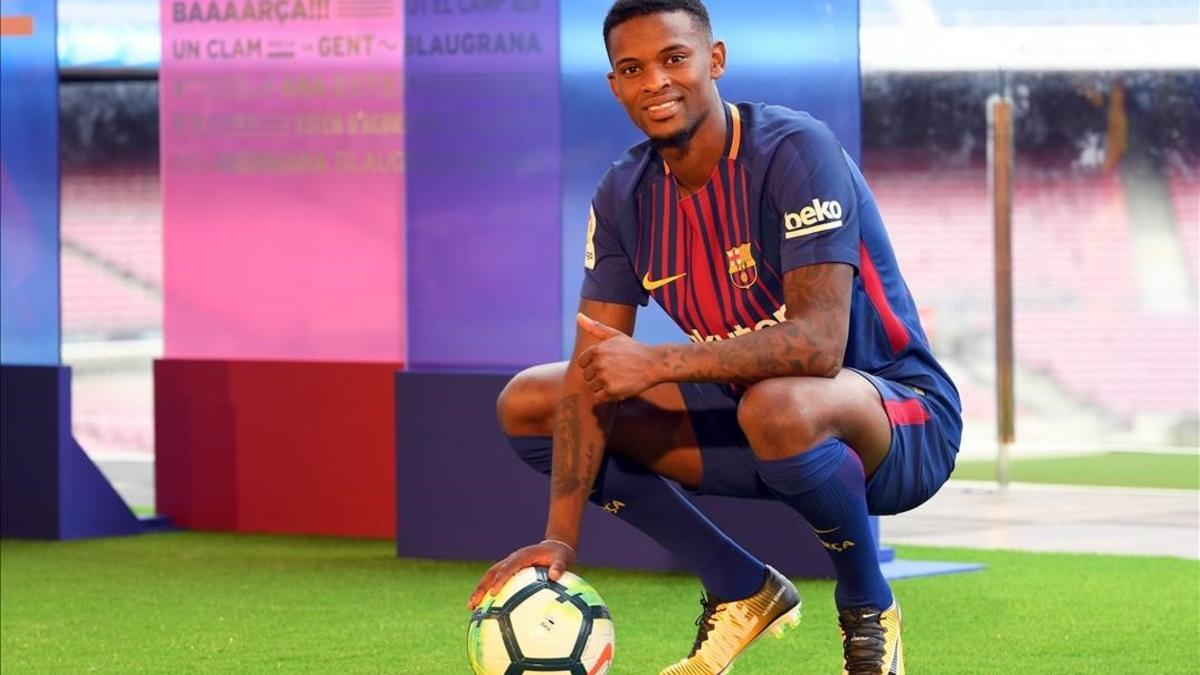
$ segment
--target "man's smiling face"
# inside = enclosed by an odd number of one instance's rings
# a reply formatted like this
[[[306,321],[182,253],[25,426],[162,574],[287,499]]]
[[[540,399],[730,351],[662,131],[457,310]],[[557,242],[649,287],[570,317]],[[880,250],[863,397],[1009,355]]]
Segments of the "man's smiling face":
[[[624,107],[632,121],[660,148],[685,145],[700,124],[720,103],[714,81],[723,74],[725,51],[722,42],[713,43],[707,32],[685,11],[658,13],[632,18],[613,28],[609,36],[609,54],[613,69],[608,76],[614,94]]]

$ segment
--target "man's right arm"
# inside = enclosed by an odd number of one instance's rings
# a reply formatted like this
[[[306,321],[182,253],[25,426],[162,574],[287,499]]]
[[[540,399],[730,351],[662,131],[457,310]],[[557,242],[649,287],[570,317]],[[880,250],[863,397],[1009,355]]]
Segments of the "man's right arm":
[[[510,577],[527,566],[547,566],[552,579],[556,580],[574,561],[582,515],[598,471],[618,403],[597,404],[578,364],[578,357],[600,341],[585,331],[578,329],[572,359],[568,366],[556,414],[554,430],[551,493],[545,538],[542,542],[519,549],[491,567],[478,584],[468,602],[469,610],[477,607],[486,593],[495,594]],[[632,335],[636,314],[636,306],[585,299],[581,299],[579,312],[599,321]]]
[[[568,365],[556,414],[553,438],[553,458],[549,514],[545,535],[547,539],[564,542],[573,547],[577,546],[582,514],[597,474],[608,436],[619,403],[598,403],[583,376],[583,370],[578,364],[578,356],[598,342],[597,338],[578,328],[572,358]],[[636,307],[620,304],[581,299],[579,310],[582,314],[631,335],[635,326]]]

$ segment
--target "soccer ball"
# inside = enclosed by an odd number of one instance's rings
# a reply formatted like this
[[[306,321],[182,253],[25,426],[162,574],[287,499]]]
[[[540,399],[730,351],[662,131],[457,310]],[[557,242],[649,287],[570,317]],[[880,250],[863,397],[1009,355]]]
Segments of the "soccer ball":
[[[521,570],[506,583],[495,597],[488,596],[471,617],[467,635],[468,659],[475,675],[519,675],[526,673],[557,675],[605,675],[611,666],[614,647],[614,629],[611,617],[601,598],[587,582],[570,572],[565,572],[556,583],[549,581],[546,567],[532,567]]]

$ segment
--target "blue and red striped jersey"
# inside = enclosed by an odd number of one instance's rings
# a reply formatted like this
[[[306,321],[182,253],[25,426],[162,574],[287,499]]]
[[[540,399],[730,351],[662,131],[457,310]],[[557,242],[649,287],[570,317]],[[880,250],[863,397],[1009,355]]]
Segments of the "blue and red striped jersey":
[[[699,192],[683,198],[668,167],[647,140],[626,152],[602,178],[592,202],[589,219],[582,296],[592,300],[644,306],[651,295],[694,342],[730,339],[780,323],[786,314],[782,277],[793,268],[816,263],[844,263],[856,269],[845,365],[940,396],[959,410],[961,406],[955,386],[933,356],[913,298],[903,279],[876,202],[860,170],[825,124],[803,112],[755,103],[726,104],[727,132],[725,150],[706,185]]]

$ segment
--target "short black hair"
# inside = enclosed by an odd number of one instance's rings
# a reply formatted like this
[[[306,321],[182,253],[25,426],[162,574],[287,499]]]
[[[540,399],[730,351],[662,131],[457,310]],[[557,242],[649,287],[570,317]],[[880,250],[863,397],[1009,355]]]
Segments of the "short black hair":
[[[609,47],[609,39],[611,31],[621,24],[631,19],[648,15],[681,11],[690,14],[694,22],[711,38],[712,34],[711,23],[707,10],[701,0],[616,0],[607,13],[603,26],[603,33],[606,51]]]

